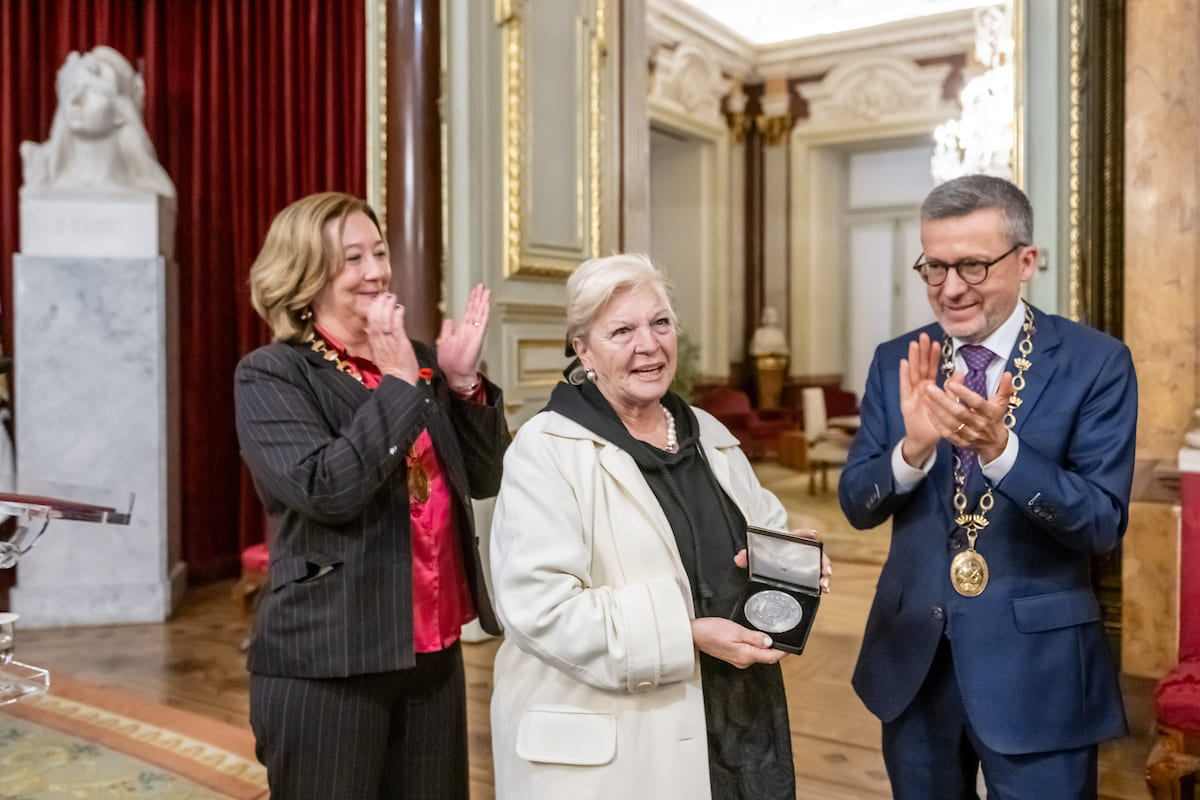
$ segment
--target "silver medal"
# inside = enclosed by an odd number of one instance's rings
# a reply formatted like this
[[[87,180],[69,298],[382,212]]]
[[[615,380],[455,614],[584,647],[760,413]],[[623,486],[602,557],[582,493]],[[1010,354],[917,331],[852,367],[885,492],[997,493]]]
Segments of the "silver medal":
[[[754,594],[744,603],[744,612],[747,620],[759,630],[770,633],[780,633],[793,629],[801,621],[803,614],[801,606],[795,598],[784,592],[776,590],[764,590]]]

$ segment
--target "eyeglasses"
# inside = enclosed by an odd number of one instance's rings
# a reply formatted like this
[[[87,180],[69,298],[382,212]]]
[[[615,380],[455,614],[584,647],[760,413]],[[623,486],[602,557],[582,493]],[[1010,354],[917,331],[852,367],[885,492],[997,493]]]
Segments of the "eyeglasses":
[[[924,253],[912,267],[929,286],[937,286],[943,284],[951,268],[957,271],[959,278],[968,285],[976,285],[982,283],[987,277],[989,268],[998,263],[1019,249],[1029,245],[1019,242],[1003,254],[989,262],[985,262],[973,259],[964,259],[952,264],[946,264],[936,261],[923,261]]]

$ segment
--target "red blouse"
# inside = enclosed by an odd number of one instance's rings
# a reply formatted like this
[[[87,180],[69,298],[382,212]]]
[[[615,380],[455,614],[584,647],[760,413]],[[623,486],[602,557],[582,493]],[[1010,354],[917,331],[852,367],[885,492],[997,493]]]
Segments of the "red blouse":
[[[452,645],[460,638],[461,626],[476,617],[466,580],[465,563],[455,528],[452,496],[427,430],[423,429],[407,455],[408,469],[423,469],[428,478],[427,500],[422,501],[410,491],[413,591],[414,646],[416,652],[436,652]],[[350,365],[365,387],[375,389],[382,379],[382,373],[372,361],[348,354],[340,342],[318,326],[317,330],[342,361]],[[468,399],[481,403],[482,392],[476,390]]]

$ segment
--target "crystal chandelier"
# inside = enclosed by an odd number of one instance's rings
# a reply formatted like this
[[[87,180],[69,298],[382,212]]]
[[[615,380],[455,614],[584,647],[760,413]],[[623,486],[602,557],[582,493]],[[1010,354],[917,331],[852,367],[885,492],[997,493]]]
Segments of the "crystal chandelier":
[[[930,163],[934,182],[939,183],[965,174],[987,174],[1011,179],[1015,133],[1015,116],[1012,20],[1011,0],[1001,5],[977,9],[975,13],[976,39],[975,53],[977,61],[986,71],[968,81],[961,94],[962,113],[960,118],[947,121],[935,130],[935,151]]]

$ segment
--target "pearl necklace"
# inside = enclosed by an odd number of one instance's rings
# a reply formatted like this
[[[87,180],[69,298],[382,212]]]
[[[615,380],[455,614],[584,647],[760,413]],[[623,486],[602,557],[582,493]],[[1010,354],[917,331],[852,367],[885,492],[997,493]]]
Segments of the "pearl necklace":
[[[665,451],[669,453],[675,453],[678,447],[675,418],[664,404],[661,407],[665,416],[667,424],[667,438]]]

